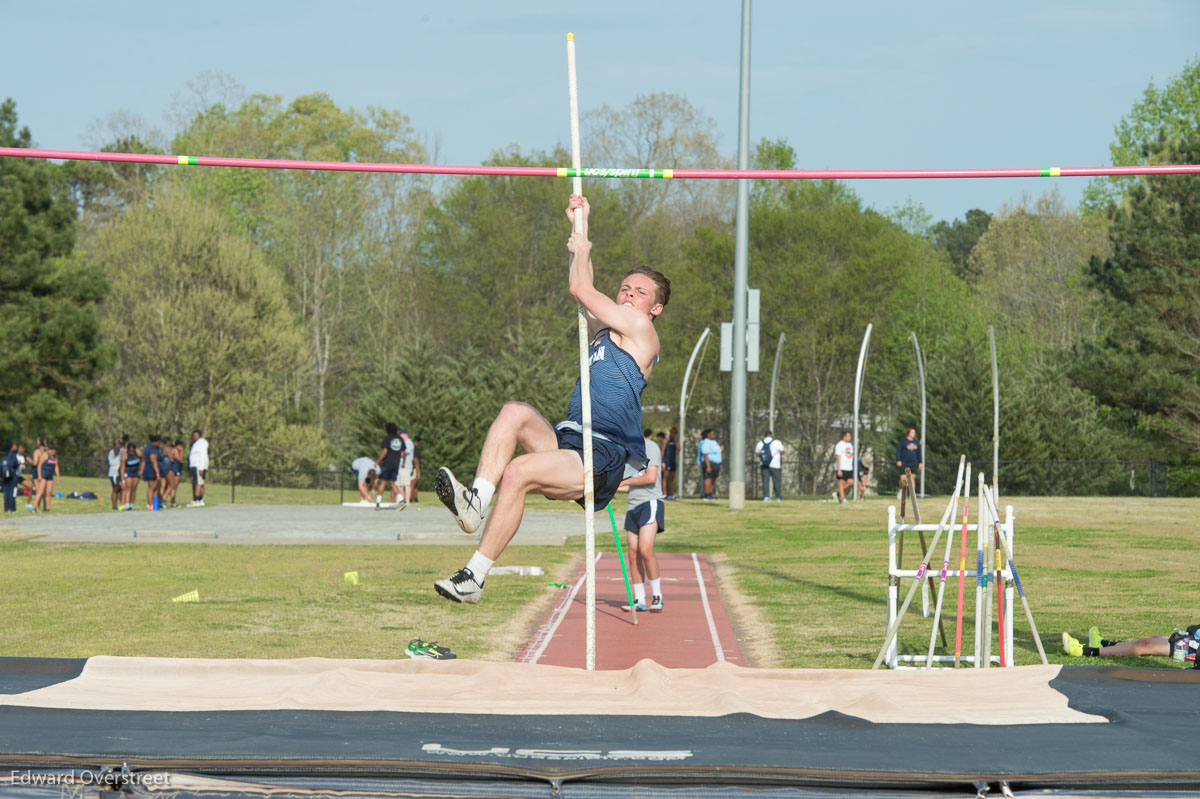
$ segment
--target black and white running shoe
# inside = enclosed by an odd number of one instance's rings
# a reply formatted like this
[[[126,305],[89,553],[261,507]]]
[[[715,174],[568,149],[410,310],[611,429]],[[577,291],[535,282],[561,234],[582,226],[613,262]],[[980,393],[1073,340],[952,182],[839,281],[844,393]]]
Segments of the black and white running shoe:
[[[440,467],[435,478],[435,490],[438,497],[447,508],[451,511],[460,527],[465,533],[472,534],[478,529],[482,522],[482,508],[479,496],[474,490],[459,483],[448,468]]]
[[[483,589],[483,582],[477,582],[471,569],[463,568],[449,578],[436,581],[434,587],[438,594],[455,602],[473,604],[478,603],[481,597]]]

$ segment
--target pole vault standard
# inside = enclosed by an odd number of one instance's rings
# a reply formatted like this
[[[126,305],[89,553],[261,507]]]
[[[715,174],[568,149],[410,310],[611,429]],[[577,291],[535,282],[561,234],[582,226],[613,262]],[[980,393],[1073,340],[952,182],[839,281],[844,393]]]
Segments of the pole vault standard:
[[[925,377],[923,365],[923,359],[915,331],[909,331],[913,346],[917,365],[920,388],[921,408],[920,425],[920,442],[922,458],[922,466],[920,470],[920,496],[925,497],[925,472],[923,468],[923,460],[926,455],[926,392]]]
[[[859,438],[858,434],[860,413],[860,401],[865,361],[872,329],[872,324],[868,323],[860,349],[856,370],[853,409],[854,416],[853,423],[852,463],[853,495],[854,500],[859,500],[859,472],[861,461],[861,453],[859,449]]]
[[[588,326],[584,309],[579,306],[577,319],[579,346],[585,513],[586,612],[585,637],[586,670],[595,670],[595,602],[596,598],[595,579],[594,480],[592,416],[591,412]],[[578,170],[581,162],[575,46],[573,34],[567,33],[568,80],[571,142],[573,167]],[[578,208],[573,215],[574,232],[583,232],[583,210]],[[582,195],[582,179],[577,174],[573,179],[573,194]]]
[[[710,329],[706,327],[697,340],[687,364],[681,387],[679,426],[676,443],[676,484],[674,495],[682,498],[685,481],[685,470],[688,460],[685,456],[683,443],[686,437],[686,409],[688,397],[688,383],[692,369],[702,345],[710,334]]]
[[[628,179],[746,179],[771,180],[949,179],[1122,176],[1200,174],[1200,164],[1092,167],[995,168],[899,170],[776,170],[730,169],[616,168],[484,166],[468,166],[239,158],[162,154],[120,153],[0,147],[0,157],[36,158],[62,160],[80,160],[173,165],[276,169],[474,176],[507,176]]]

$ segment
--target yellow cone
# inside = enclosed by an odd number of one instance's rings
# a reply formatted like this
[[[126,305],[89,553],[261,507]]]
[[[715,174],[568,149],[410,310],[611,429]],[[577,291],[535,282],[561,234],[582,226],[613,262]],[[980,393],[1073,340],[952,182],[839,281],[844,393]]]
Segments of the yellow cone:
[[[357,571],[350,571],[344,573],[344,579],[347,584],[354,585],[359,585],[359,577]]]
[[[200,602],[198,590],[194,590],[175,597],[170,601],[178,603],[193,602]]]

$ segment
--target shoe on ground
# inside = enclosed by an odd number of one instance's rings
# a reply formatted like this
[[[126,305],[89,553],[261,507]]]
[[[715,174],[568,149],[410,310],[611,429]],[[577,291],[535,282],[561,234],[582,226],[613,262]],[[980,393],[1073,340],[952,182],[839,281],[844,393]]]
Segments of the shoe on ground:
[[[779,497],[777,497],[773,500],[776,502],[782,502],[782,499]]]
[[[654,596],[649,607],[649,612],[654,613],[659,613],[663,611],[664,604],[662,596]]]
[[[434,642],[428,642],[418,638],[410,641],[406,649],[406,655],[411,658],[424,658],[445,660],[452,659],[457,659],[457,655],[453,654],[448,648],[439,646]]]
[[[204,499],[200,499],[196,501],[196,507],[205,507],[205,503]]]
[[[769,497],[763,497],[762,501],[765,502],[770,502],[770,501]]]
[[[1103,640],[1097,626],[1090,626],[1088,633],[1088,646],[1097,649],[1102,648],[1103,644]]]
[[[438,594],[454,602],[472,604],[478,603],[483,591],[483,582],[477,582],[471,569],[463,568],[450,577],[435,582],[434,587]]]
[[[1064,653],[1073,657],[1079,657],[1083,656],[1083,648],[1081,643],[1067,632],[1062,632],[1062,642]]]
[[[638,612],[647,612],[647,607],[644,601],[636,601],[632,607],[632,608]],[[620,608],[624,612],[630,612],[632,606],[624,605]]]
[[[448,468],[440,467],[435,478],[435,492],[444,505],[452,512],[459,526],[465,533],[472,534],[478,529],[482,522],[482,506],[478,495],[474,490],[459,483]]]

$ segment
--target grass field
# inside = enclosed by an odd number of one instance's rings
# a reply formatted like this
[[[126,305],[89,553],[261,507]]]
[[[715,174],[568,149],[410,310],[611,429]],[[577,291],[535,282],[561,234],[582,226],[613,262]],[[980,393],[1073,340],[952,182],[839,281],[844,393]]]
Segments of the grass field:
[[[543,566],[546,578],[492,576],[482,604],[462,607],[436,598],[429,585],[460,566],[471,547],[445,547],[42,544],[10,532],[0,544],[6,570],[5,627],[0,656],[82,657],[97,654],[196,657],[288,657],[389,658],[398,656],[409,639],[419,636],[444,642],[465,657],[512,659],[559,594],[547,581],[563,581],[579,561],[581,538],[564,547],[511,547],[500,564]],[[714,563],[749,663],[762,667],[869,668],[882,643],[885,617],[887,499],[873,498],[853,505],[802,499],[774,505],[751,501],[743,511],[730,511],[724,503],[671,502],[659,550],[706,553]],[[1200,537],[1194,520],[1200,500],[1105,498],[1015,498],[1017,565],[1051,662],[1082,662],[1062,656],[1058,635],[1065,629],[1081,634],[1094,623],[1111,639],[1163,634],[1195,622],[1194,569]],[[925,652],[932,623],[911,610],[900,629],[901,652]],[[1018,603],[1015,631],[1017,663],[1036,663],[1038,657]],[[288,489],[240,489],[237,503],[301,500]],[[53,513],[111,512],[105,495],[100,502],[55,500]],[[956,582],[947,585],[948,633],[952,638]],[[62,491],[102,488],[98,482],[66,479]],[[200,591],[200,603],[171,603],[170,598],[194,589]],[[1123,661],[1130,665],[1171,666],[1170,660],[1149,658]],[[530,507],[571,512],[569,504],[536,501]],[[906,566],[916,565],[916,542],[907,543]],[[359,571],[360,585],[345,584],[343,572]],[[929,497],[921,507],[933,517],[939,500]],[[598,548],[612,550],[611,535],[599,534]],[[606,518],[597,516],[597,532],[608,530]],[[969,616],[963,640],[972,639]],[[210,489],[211,504],[223,500]]]

